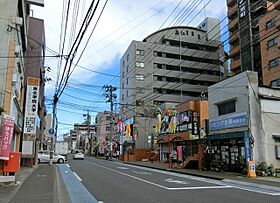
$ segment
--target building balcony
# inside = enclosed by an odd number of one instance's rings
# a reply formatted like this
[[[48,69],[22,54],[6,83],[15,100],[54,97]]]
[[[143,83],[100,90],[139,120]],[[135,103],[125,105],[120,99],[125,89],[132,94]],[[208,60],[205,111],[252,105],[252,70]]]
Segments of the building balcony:
[[[240,68],[241,62],[240,58],[237,60],[232,59],[231,62],[230,69],[233,70],[237,69],[239,66]]]
[[[228,28],[230,32],[234,32],[234,30],[238,29],[238,18],[233,19],[235,20],[230,20],[228,26]]]
[[[266,9],[267,8],[267,4],[266,0],[262,0],[260,1],[256,2],[258,3],[252,4],[251,9],[252,12],[258,12],[263,9]]]
[[[280,30],[280,21],[279,19],[276,23],[276,29]]]
[[[240,52],[239,46],[235,46],[234,48],[230,50],[229,57],[232,58],[234,57],[232,56],[234,56]]]
[[[230,36],[229,41],[230,44],[232,44],[237,40],[239,39],[239,32],[236,33]]]
[[[228,15],[229,17],[233,15],[233,14],[237,12],[238,8],[238,4],[233,5],[235,6],[229,7],[228,8]]]
[[[228,7],[231,7],[235,5],[236,3],[237,5],[236,0],[227,0],[227,3]]]

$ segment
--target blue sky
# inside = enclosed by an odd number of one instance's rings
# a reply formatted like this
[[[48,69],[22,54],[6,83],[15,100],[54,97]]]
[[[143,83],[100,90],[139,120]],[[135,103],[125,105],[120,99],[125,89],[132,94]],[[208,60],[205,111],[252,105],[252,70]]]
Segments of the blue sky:
[[[164,28],[174,24],[171,23],[182,10],[188,8],[189,16],[186,20],[177,25],[188,25],[187,23],[192,19],[190,26],[195,26],[203,20],[206,16],[224,19],[221,25],[222,33],[226,33],[227,27],[223,27],[227,24],[227,18],[225,18],[227,13],[226,0],[199,0],[195,1],[179,0],[144,0],[138,1],[123,0],[119,1],[108,1],[108,2],[98,24],[80,61],[78,64],[91,70],[90,71],[77,67],[71,76],[69,83],[58,104],[58,119],[59,123],[58,135],[67,132],[74,127],[67,124],[79,123],[84,120],[83,116],[89,108],[93,120],[97,112],[109,110],[109,104],[105,103],[104,92],[101,87],[107,84],[119,87],[119,77],[114,77],[119,75],[119,62],[122,55],[130,44],[132,40],[142,41],[145,37],[161,28]],[[63,1],[51,0],[46,0],[43,8],[33,6],[34,16],[45,20],[46,47],[58,52],[59,47]],[[48,113],[51,113],[51,102],[54,92],[54,87],[56,82],[58,69],[58,60],[55,58],[47,58],[45,65],[50,67],[51,71],[47,72],[47,76],[53,80],[46,84],[46,93]],[[101,0],[99,8],[88,32],[85,39],[87,39],[92,28],[106,0]],[[66,53],[69,46],[69,33],[66,34]],[[91,1],[83,0],[84,3],[85,13]],[[77,16],[78,28],[82,18],[82,14]],[[222,36],[222,40],[228,39],[228,32]],[[85,44],[85,40],[83,40],[78,55]],[[93,73],[93,71],[97,71],[104,74]],[[46,55],[52,55],[47,50]],[[82,11],[82,3],[79,10]],[[70,13],[71,18],[72,20],[72,13]],[[201,8],[205,5],[205,9]]]

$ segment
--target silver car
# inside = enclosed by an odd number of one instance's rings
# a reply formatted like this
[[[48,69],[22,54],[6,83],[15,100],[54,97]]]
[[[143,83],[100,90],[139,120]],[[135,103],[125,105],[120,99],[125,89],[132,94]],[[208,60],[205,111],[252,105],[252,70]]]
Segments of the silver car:
[[[43,163],[50,162],[50,152],[39,152],[38,155],[38,163]],[[52,161],[58,163],[64,163],[65,161],[65,157],[57,154],[53,154],[53,156]]]

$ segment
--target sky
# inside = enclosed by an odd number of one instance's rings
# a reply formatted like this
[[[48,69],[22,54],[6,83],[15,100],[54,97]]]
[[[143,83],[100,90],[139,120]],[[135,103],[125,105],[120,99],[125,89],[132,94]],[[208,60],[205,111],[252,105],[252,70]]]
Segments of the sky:
[[[227,24],[227,13],[226,0],[143,0],[139,1],[135,0],[109,0],[106,5],[102,14],[101,11],[107,0],[100,0],[98,7],[79,48],[74,63],[76,63],[88,39],[88,43],[82,56],[69,80],[69,82],[58,103],[57,111],[59,125],[58,126],[58,135],[68,132],[73,128],[73,124],[84,122],[84,116],[89,108],[93,123],[97,112],[110,111],[109,105],[106,101],[102,87],[107,84],[120,87],[119,70],[120,58],[128,47],[132,40],[142,41],[146,37],[157,30],[176,25],[189,26],[196,26],[206,17],[215,17],[221,20],[221,28],[222,40],[228,39]],[[44,20],[45,27],[46,51],[46,56],[53,56],[54,52],[59,53],[59,45],[61,41],[61,26],[63,10],[63,4],[67,5],[68,0],[45,0],[45,7],[31,6],[33,16]],[[65,39],[64,54],[68,54],[73,40],[72,36],[77,34],[82,22],[92,0],[71,0],[70,9]],[[51,100],[54,94],[58,73],[62,73],[63,66],[60,68],[58,59],[54,57],[46,57],[45,66],[50,67],[50,71],[46,71],[46,77],[52,79],[46,83],[46,104],[48,109],[48,113],[52,113],[52,104]],[[74,6],[74,2],[80,2],[79,7],[79,11],[77,15],[73,14]],[[185,12],[185,19],[178,22],[178,18]],[[75,25],[74,23],[75,15],[77,20]],[[91,31],[93,35],[89,38]]]

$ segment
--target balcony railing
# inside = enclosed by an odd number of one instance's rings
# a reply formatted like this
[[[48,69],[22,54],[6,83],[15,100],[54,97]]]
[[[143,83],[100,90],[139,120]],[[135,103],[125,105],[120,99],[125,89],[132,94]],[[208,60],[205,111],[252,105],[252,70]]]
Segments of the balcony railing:
[[[260,10],[261,9],[267,8],[267,4],[266,0],[262,0],[260,1],[259,1],[255,3],[254,2],[251,6],[251,10],[252,12],[256,12]]]

